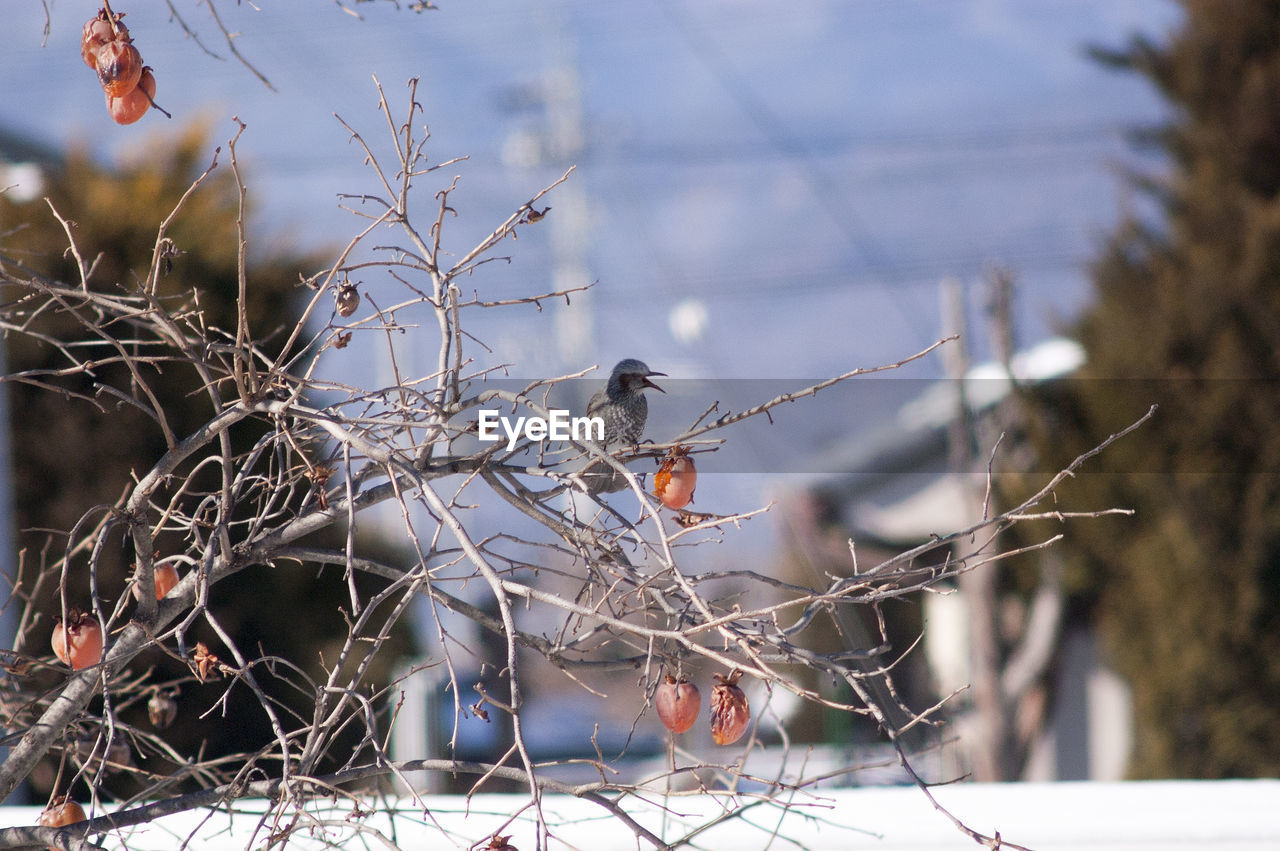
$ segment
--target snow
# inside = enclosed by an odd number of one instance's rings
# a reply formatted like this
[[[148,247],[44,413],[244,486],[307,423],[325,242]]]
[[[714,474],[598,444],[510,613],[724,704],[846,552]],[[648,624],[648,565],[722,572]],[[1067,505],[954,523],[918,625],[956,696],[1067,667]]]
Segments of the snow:
[[[936,799],[974,830],[1039,850],[1087,848],[1091,851],[1273,851],[1280,846],[1280,780],[1233,780],[1100,783],[958,784],[933,789]],[[769,845],[773,830],[808,849],[877,849],[881,851],[958,851],[979,847],[932,806],[924,794],[913,786],[795,793],[784,796],[796,806],[791,812],[753,798],[705,794],[670,799],[664,817],[660,795],[649,795],[649,805],[632,800],[627,807],[637,820],[669,841],[725,812],[737,810],[741,817],[724,821],[697,838],[701,848],[761,849]],[[402,798],[396,824],[398,848],[466,848],[500,831],[517,847],[529,851],[535,847],[529,812],[507,823],[528,801],[523,795],[478,795],[471,798],[433,796],[422,799],[422,807]],[[129,851],[173,848],[180,838],[197,833],[191,851],[246,848],[266,804],[247,800],[236,816],[191,812],[168,817],[155,824],[126,832]],[[648,847],[598,805],[583,799],[554,795],[544,798],[544,812],[555,828],[551,848],[632,849]],[[328,823],[329,837],[372,848],[384,845],[353,839],[350,804],[331,808],[327,803],[312,813]],[[34,824],[38,808],[0,808],[0,826]],[[317,849],[326,846],[299,829],[288,848]],[[376,812],[360,820],[366,827],[389,827],[390,817]],[[125,848],[120,836],[112,836],[103,844],[106,849]],[[772,847],[797,847],[775,838]]]

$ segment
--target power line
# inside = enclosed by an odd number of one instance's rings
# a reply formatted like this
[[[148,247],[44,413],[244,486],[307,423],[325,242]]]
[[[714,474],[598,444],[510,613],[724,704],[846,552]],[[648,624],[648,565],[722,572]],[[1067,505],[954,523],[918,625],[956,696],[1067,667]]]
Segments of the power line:
[[[703,28],[678,9],[674,0],[659,4],[674,28],[684,39],[696,57],[702,61],[746,116],[772,147],[793,163],[805,181],[818,204],[845,239],[877,277],[893,277],[893,264],[850,203],[837,200],[831,188],[833,183],[822,170],[814,158],[790,132],[769,106],[760,99],[746,79],[738,73],[729,58]],[[933,329],[922,327],[927,311],[910,309],[896,298],[893,303],[907,325],[914,328],[923,340],[933,336]]]

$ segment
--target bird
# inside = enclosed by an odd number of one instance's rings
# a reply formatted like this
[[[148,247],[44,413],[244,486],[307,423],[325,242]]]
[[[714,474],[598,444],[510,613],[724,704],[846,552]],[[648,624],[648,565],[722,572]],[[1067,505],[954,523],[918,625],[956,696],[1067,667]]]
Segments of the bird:
[[[652,371],[643,361],[629,357],[616,364],[605,387],[595,393],[588,403],[586,412],[588,417],[600,417],[604,424],[604,447],[609,448],[638,444],[647,419],[648,403],[642,392],[649,387],[663,393],[663,389],[648,379],[652,376],[664,376],[665,373]]]
[[[648,414],[648,403],[643,391],[650,388],[665,393],[663,389],[649,379],[653,376],[665,376],[665,373],[653,371],[642,361],[628,357],[614,366],[606,386],[594,394],[588,403],[586,413],[588,417],[600,417],[603,422],[603,448],[608,449],[637,445],[642,435]],[[626,480],[615,469],[591,475],[588,487],[589,493],[616,492],[626,486]]]

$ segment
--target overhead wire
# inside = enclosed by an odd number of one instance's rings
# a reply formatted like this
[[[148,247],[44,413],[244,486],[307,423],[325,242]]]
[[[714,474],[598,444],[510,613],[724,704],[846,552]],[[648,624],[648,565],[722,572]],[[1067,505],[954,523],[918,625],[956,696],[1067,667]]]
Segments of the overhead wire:
[[[705,29],[682,10],[674,0],[657,3],[694,54],[717,79],[728,94],[770,145],[790,161],[807,184],[816,202],[875,277],[882,277],[893,271],[893,262],[863,221],[855,206],[843,198],[837,198],[832,188],[833,183],[799,139],[792,135],[771,107],[759,97],[747,79],[737,71],[730,59]],[[924,326],[925,318],[933,311],[910,309],[903,301],[893,300],[893,304],[908,327],[914,327],[921,340],[936,337],[936,329]]]

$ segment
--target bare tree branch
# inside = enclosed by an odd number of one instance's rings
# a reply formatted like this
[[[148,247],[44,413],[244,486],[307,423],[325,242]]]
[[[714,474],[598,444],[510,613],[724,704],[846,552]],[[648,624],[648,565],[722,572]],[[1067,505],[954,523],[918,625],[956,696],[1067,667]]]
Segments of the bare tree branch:
[[[1054,544],[1056,536],[1000,550],[998,533],[1027,521],[1085,522],[1121,509],[1073,510],[1057,506],[1058,487],[1098,453],[1139,427],[1152,412],[1056,473],[1025,502],[887,559],[806,584],[781,580],[762,569],[697,569],[689,549],[728,538],[769,511],[768,505],[725,514],[673,513],[643,489],[628,462],[692,441],[696,452],[733,437],[732,426],[839,384],[926,358],[951,337],[884,366],[863,367],[710,419],[716,406],[668,447],[612,450],[588,440],[487,445],[477,440],[476,419],[485,408],[549,418],[548,393],[586,371],[534,380],[518,392],[485,383],[508,365],[491,365],[471,319],[478,310],[538,313],[548,299],[567,299],[580,288],[502,299],[462,295],[461,276],[478,281],[502,244],[552,211],[534,206],[572,175],[573,168],[511,206],[511,213],[456,254],[441,247],[462,182],[427,161],[415,80],[408,86],[407,109],[395,110],[376,80],[386,149],[342,121],[370,168],[373,191],[344,199],[362,217],[354,236],[327,267],[301,275],[309,292],[301,317],[269,344],[247,309],[253,282],[242,206],[237,226],[238,306],[233,329],[209,326],[196,297],[161,297],[158,284],[169,228],[180,208],[204,189],[218,157],[158,222],[148,268],[131,287],[103,280],[80,254],[69,222],[58,214],[79,279],[50,282],[7,262],[0,275],[16,296],[0,309],[0,327],[11,336],[28,335],[57,354],[57,366],[2,376],[56,393],[66,377],[97,383],[80,397],[107,413],[106,399],[143,411],[166,448],[117,489],[118,502],[84,509],[84,519],[25,562],[15,594],[23,633],[4,666],[56,669],[29,646],[52,590],[64,619],[73,605],[89,612],[106,639],[101,659],[42,691],[26,691],[19,676],[0,678],[7,755],[0,767],[0,798],[10,793],[45,755],[63,753],[68,735],[86,731],[89,759],[78,775],[99,797],[107,767],[128,773],[140,788],[123,808],[74,826],[0,829],[0,848],[70,843],[181,811],[223,809],[248,796],[272,801],[254,842],[269,844],[308,824],[307,801],[348,794],[355,801],[412,771],[467,777],[472,794],[500,781],[519,783],[538,829],[533,847],[543,849],[559,829],[541,804],[547,792],[589,799],[643,847],[695,846],[709,824],[676,836],[639,821],[632,806],[679,781],[692,793],[724,796],[726,820],[767,804],[783,814],[802,811],[800,791],[855,768],[810,767],[779,714],[752,706],[749,736],[726,749],[727,765],[674,747],[663,779],[639,777],[591,736],[592,757],[541,762],[529,739],[529,703],[546,695],[541,673],[549,670],[586,696],[634,694],[633,733],[668,672],[739,671],[756,696],[790,694],[817,707],[876,719],[904,771],[937,806],[901,736],[937,722],[948,698],[918,710],[907,707],[892,684],[910,647],[870,646],[816,651],[824,613],[855,611],[931,590],[939,583]],[[271,655],[250,644],[209,606],[219,583],[242,572],[338,570],[346,583],[342,634],[320,663]],[[195,681],[222,684],[220,696],[197,711],[220,713],[233,689],[251,692],[272,732],[258,751],[227,756],[175,752],[160,729],[144,732],[120,720],[127,708]],[[452,692],[454,745],[463,720],[500,722],[501,750],[488,762],[455,761],[435,753],[408,760],[388,751],[405,681],[436,670]],[[185,392],[207,402],[208,420],[185,436],[173,432],[163,399],[145,378],[161,366],[188,379]],[[391,636],[414,616],[435,634],[404,681],[377,682],[372,664],[392,653]],[[343,347],[356,338],[379,347],[394,372],[387,387],[343,361]],[[135,576],[123,591],[97,579],[102,554],[122,545],[121,531],[136,554]],[[122,740],[181,766],[172,776],[157,776],[110,758],[108,748]],[[798,775],[753,776],[743,765],[761,747],[780,751]],[[190,669],[177,681],[153,681],[140,665],[143,651],[161,652]],[[583,464],[612,469],[628,487],[610,498],[584,487]],[[1044,659],[1043,646],[1030,647],[1003,687],[1016,692]],[[75,317],[75,330],[65,339],[43,331],[39,318],[56,313]],[[576,785],[555,778],[554,771],[587,763],[601,779]],[[70,600],[66,577],[88,570],[91,599]],[[158,601],[160,571],[181,564],[185,576]],[[435,353],[412,361],[396,349],[402,334]],[[273,694],[278,687],[307,696],[308,711],[291,710]],[[401,544],[396,557],[370,555],[370,535]],[[965,835],[994,849],[1003,841],[977,832],[943,810]],[[242,204],[247,191],[234,157],[240,122],[228,150]],[[814,686],[816,680],[845,682],[852,691],[833,696]],[[1061,618],[1047,605],[1038,617],[1049,636]],[[438,185],[425,208],[413,196],[434,176]],[[948,546],[955,552],[941,565],[921,557]],[[371,241],[390,227],[400,247]],[[489,636],[496,653],[487,658],[474,636]],[[128,377],[112,382],[101,367],[109,362]],[[360,742],[354,752],[337,753],[348,733]],[[316,773],[324,759],[337,759],[341,770]],[[157,553],[160,540],[182,542],[175,552]],[[495,523],[475,510],[480,504],[504,517]],[[210,3],[234,56],[240,55]]]

